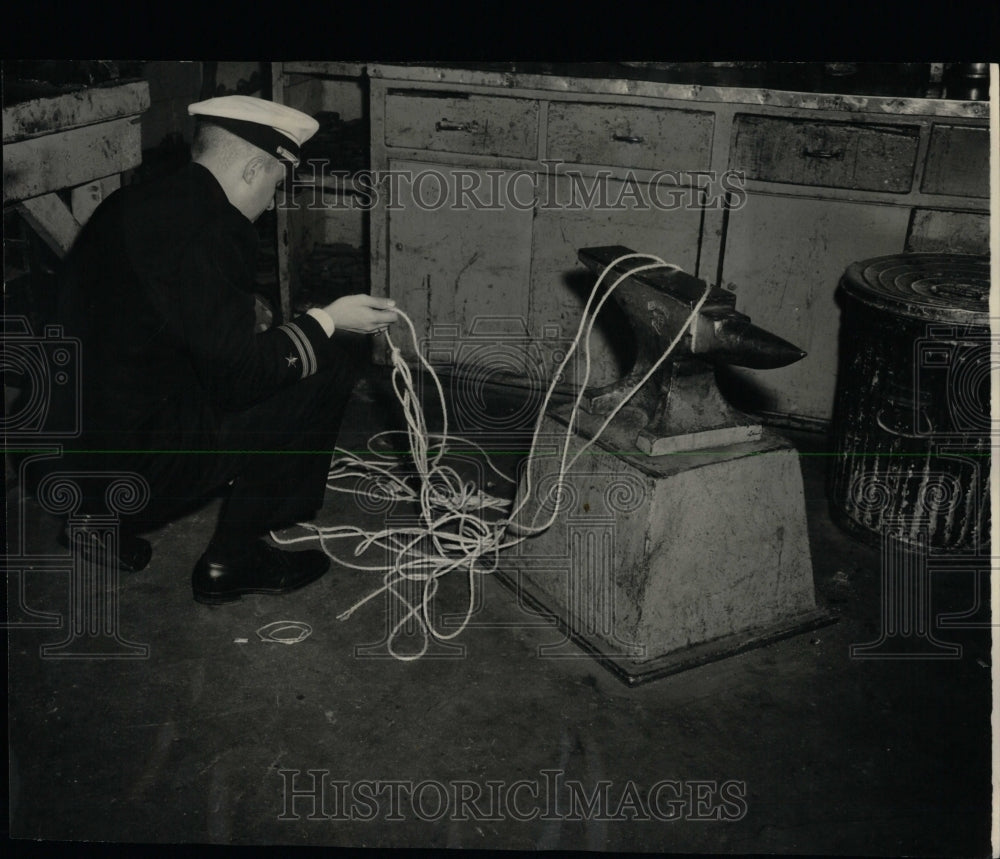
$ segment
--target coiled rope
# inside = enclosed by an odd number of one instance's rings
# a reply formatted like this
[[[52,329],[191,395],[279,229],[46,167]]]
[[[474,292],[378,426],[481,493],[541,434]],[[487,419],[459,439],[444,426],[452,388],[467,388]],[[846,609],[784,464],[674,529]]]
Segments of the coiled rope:
[[[345,621],[361,607],[383,593],[398,601],[404,612],[387,637],[387,652],[401,661],[417,660],[427,652],[431,638],[445,642],[463,633],[475,610],[480,577],[497,571],[501,553],[549,529],[557,517],[564,493],[560,491],[563,481],[583,453],[590,448],[624,406],[668,358],[697,315],[711,291],[710,284],[662,356],[602,422],[597,431],[569,458],[577,417],[591,371],[590,338],[598,313],[620,284],[636,273],[663,268],[680,271],[679,267],[649,254],[632,253],[615,258],[600,274],[584,308],[576,335],[554,374],[536,418],[523,477],[523,490],[517,503],[490,495],[472,482],[464,481],[455,469],[443,463],[453,440],[477,449],[495,474],[508,483],[516,482],[496,468],[484,450],[473,441],[448,434],[448,412],[441,383],[432,366],[420,352],[415,328],[408,314],[396,310],[409,329],[419,361],[433,381],[443,415],[441,432],[429,432],[410,368],[387,333],[392,363],[391,384],[405,416],[407,441],[419,489],[406,479],[401,458],[376,451],[375,445],[401,430],[378,433],[368,441],[369,459],[338,448],[328,478],[328,489],[390,502],[403,501],[419,504],[419,520],[413,525],[369,531],[353,526],[318,526],[308,522],[300,525],[313,533],[297,537],[271,536],[281,546],[319,539],[320,547],[342,567],[381,574],[382,584],[336,616]],[[543,419],[560,376],[582,341],[584,371],[562,441],[557,479],[529,522],[516,523],[516,535],[507,534],[509,527],[531,498],[532,472]],[[432,611],[441,578],[460,569],[465,574],[469,596],[463,619],[456,629],[446,632],[434,625]],[[356,540],[352,555],[357,558],[373,548],[383,551],[390,562],[380,565],[360,565],[337,555],[330,549],[334,540]],[[410,621],[416,622],[421,644],[417,652],[399,652],[396,641]],[[618,264],[629,260],[650,260],[620,275],[594,304],[604,279]],[[403,582],[421,582],[419,601],[411,601],[400,590]],[[552,510],[544,521],[537,522],[540,512],[550,505]],[[354,488],[336,485],[354,478]]]

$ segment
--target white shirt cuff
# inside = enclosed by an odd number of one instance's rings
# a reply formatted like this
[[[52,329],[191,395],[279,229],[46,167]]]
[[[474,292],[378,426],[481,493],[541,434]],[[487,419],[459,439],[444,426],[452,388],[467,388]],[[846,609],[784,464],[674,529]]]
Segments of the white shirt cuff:
[[[311,308],[306,311],[306,314],[311,316],[319,322],[328,337],[332,335],[336,329],[333,321],[329,314],[324,310],[320,308]]]

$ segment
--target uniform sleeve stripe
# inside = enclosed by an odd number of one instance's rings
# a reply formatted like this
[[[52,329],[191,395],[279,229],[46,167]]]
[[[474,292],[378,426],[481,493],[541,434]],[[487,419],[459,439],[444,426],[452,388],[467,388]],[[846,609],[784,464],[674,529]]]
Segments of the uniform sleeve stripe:
[[[316,371],[316,360],[310,343],[300,329],[293,323],[286,323],[279,326],[290,338],[298,351],[302,367],[301,378],[305,378]]]
[[[287,324],[298,333],[302,340],[303,345],[309,360],[309,369],[307,375],[311,375],[317,372],[318,368],[318,362],[311,342],[302,329],[293,322]]]

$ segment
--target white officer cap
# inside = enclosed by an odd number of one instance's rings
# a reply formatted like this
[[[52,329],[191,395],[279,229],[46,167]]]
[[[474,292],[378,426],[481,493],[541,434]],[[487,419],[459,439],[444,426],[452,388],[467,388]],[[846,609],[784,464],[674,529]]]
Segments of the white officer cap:
[[[319,128],[318,122],[312,117],[298,110],[268,100],[242,95],[233,95],[212,98],[188,106],[188,113],[231,132],[277,158],[298,164],[302,144],[312,137]]]

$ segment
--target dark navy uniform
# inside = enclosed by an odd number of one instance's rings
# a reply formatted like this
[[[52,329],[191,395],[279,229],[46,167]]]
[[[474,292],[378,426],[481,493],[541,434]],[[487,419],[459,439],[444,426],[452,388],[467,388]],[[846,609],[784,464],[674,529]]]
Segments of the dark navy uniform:
[[[158,521],[180,512],[187,503],[235,481],[220,521],[220,532],[259,533],[311,515],[322,503],[325,480],[343,409],[356,374],[345,354],[312,316],[304,315],[262,333],[256,333],[253,289],[258,236],[250,221],[230,203],[213,174],[194,162],[171,177],[119,190],[100,206],[81,233],[69,257],[60,314],[67,334],[81,338],[83,435],[71,460],[74,466],[138,471],[150,484],[153,501],[145,517]]]

